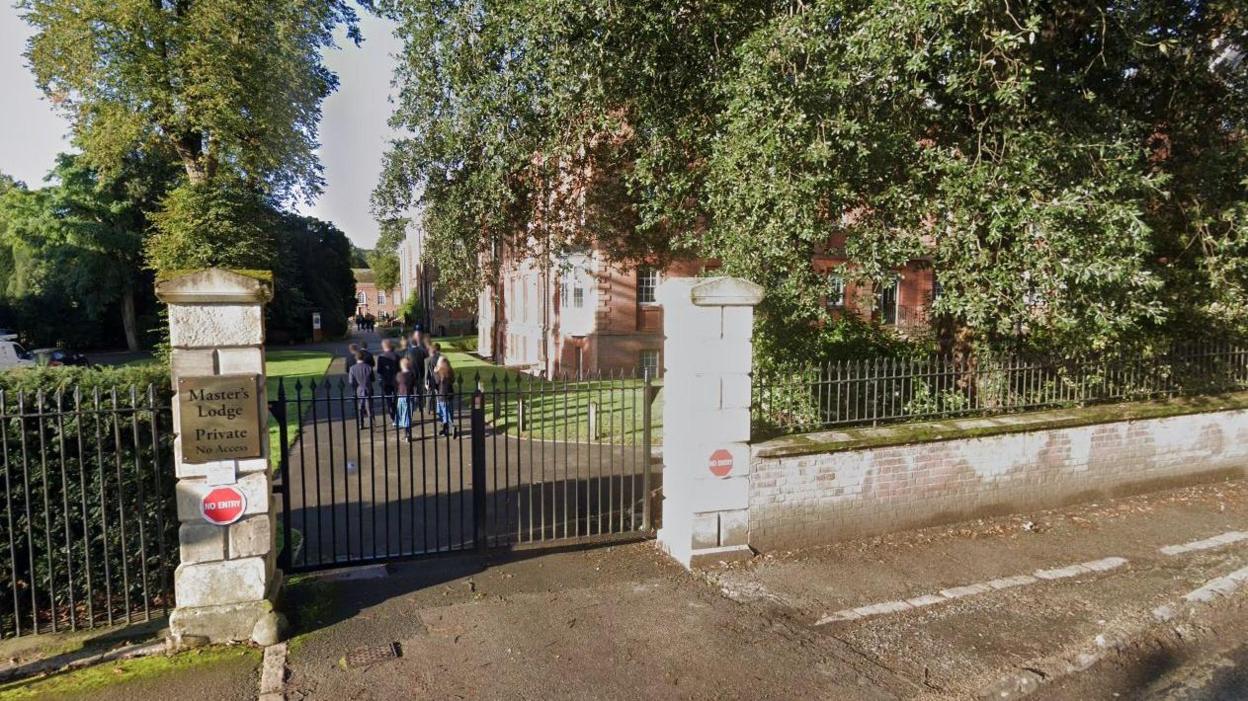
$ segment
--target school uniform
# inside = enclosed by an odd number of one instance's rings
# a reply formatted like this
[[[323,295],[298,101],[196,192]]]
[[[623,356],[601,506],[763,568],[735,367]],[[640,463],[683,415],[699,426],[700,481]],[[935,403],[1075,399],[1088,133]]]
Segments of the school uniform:
[[[357,428],[362,428],[364,417],[372,418],[371,405],[375,375],[375,371],[368,363],[358,362],[349,369],[348,374],[355,391],[357,409],[356,414]]]

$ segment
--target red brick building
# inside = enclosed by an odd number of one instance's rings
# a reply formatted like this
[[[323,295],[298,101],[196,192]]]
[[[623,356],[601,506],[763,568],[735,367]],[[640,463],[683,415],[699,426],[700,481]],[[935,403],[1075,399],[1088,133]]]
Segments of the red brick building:
[[[370,314],[379,318],[385,315],[393,315],[398,307],[402,305],[399,289],[389,290],[378,290],[375,283],[374,271],[367,268],[356,268],[352,270],[355,279],[356,301],[356,316]]]
[[[498,289],[486,288],[479,298],[478,352],[496,361],[540,375],[557,376],[597,372],[648,370],[656,375],[662,366],[663,312],[654,293],[666,278],[697,276],[716,266],[702,262],[682,262],[661,270],[648,266],[623,266],[606,260],[600,251],[588,250],[548,261],[530,257],[504,264]],[[815,269],[829,276],[829,292],[822,301],[836,313],[852,313],[874,318],[903,332],[926,325],[928,307],[937,291],[933,271],[926,261],[917,260],[899,271],[892,284],[877,286],[839,282],[846,260],[842,249],[834,246],[812,259]]]

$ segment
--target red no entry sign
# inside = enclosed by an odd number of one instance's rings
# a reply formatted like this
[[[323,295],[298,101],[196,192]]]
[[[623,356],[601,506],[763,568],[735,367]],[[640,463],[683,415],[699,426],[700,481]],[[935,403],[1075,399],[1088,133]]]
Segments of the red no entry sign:
[[[201,513],[205,520],[216,525],[229,525],[239,520],[246,508],[246,499],[244,494],[235,487],[216,487],[205,494],[201,501]]]
[[[724,449],[716,449],[710,456],[708,463],[709,470],[715,476],[719,478],[727,477],[731,472],[733,468],[733,458],[730,452]]]

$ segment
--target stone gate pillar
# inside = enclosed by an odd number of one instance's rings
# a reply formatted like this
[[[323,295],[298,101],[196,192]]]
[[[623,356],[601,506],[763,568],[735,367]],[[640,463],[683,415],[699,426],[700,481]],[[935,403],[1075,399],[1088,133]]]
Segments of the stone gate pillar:
[[[251,640],[262,645],[274,644],[279,638],[279,619],[272,604],[282,577],[275,564],[276,528],[271,484],[264,368],[264,306],[271,296],[271,282],[219,268],[186,273],[157,284],[157,297],[168,305],[173,385],[174,459],[181,559],[174,576],[176,606],[169,620],[174,644]]]
[[[675,278],[662,284],[658,295],[664,311],[664,457],[662,526],[658,534],[659,546],[686,567],[719,560],[749,557],[748,528],[750,410],[753,309],[762,299],[762,287],[741,278]]]

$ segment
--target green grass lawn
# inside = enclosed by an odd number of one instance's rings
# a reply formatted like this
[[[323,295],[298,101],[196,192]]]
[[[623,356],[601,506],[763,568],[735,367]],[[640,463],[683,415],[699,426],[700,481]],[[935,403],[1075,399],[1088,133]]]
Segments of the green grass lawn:
[[[644,425],[644,381],[636,379],[610,379],[575,381],[548,381],[496,365],[471,354],[453,351],[445,353],[461,379],[465,392],[475,388],[479,382],[487,397],[487,419],[509,434],[544,440],[633,443],[642,440]],[[659,441],[662,430],[662,401],[652,402],[651,428],[652,440]],[[596,426],[591,426],[591,412],[595,417]]]
[[[296,383],[300,383],[302,396],[310,396],[310,385],[312,381],[321,382],[333,357],[330,353],[323,351],[293,350],[268,350],[266,354],[266,389],[269,400],[277,400],[279,379],[283,383],[287,399],[295,399]],[[270,416],[269,422],[270,452],[271,464],[276,470],[280,457],[279,422]],[[287,429],[287,446],[291,445],[297,437],[299,428],[297,412],[289,410],[285,421]]]

